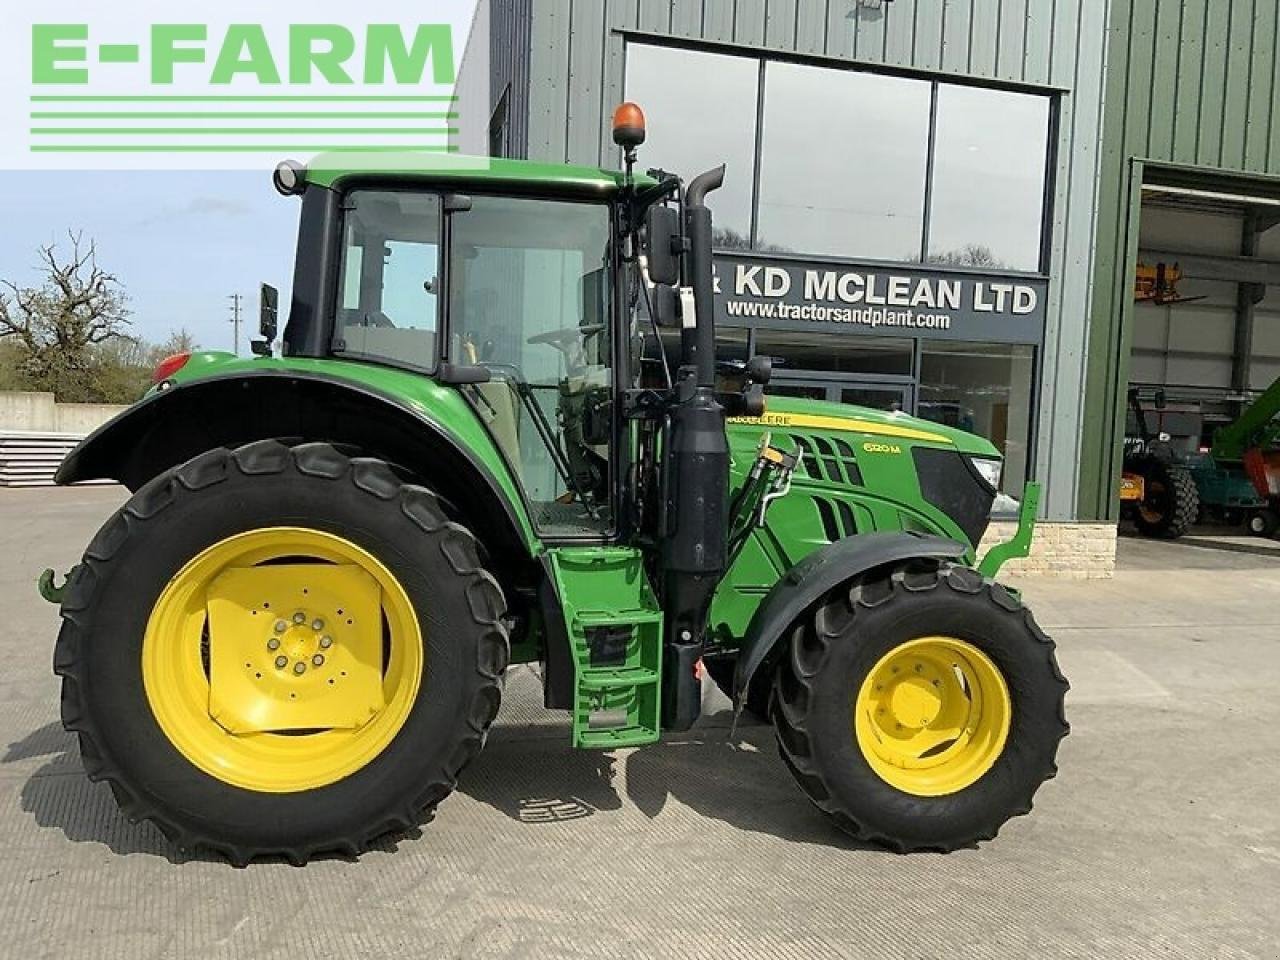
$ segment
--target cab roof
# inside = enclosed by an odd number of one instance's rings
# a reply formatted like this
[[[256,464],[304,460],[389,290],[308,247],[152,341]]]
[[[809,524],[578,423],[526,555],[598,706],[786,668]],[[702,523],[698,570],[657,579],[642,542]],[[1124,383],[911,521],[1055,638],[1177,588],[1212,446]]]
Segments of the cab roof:
[[[611,194],[621,188],[624,175],[619,171],[595,167],[545,163],[515,159],[467,156],[455,153],[420,151],[342,151],[317,155],[306,166],[305,178],[308,183],[331,188],[348,177],[365,176],[384,176],[400,179],[431,181],[462,181],[529,188],[538,186],[589,193]],[[635,180],[638,185],[649,185],[655,181],[642,174],[637,174]]]

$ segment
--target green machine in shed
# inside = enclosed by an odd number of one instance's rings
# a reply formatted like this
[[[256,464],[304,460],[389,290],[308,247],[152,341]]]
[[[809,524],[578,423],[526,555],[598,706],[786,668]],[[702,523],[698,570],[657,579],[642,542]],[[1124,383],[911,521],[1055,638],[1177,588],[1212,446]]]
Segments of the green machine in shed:
[[[1280,379],[1277,379],[1240,413],[1238,418],[1215,432],[1210,454],[1213,468],[1222,472],[1226,483],[1238,487],[1242,479],[1246,479],[1256,499],[1250,506],[1247,521],[1250,531],[1261,536],[1272,536],[1280,525],[1280,423],[1275,419],[1280,410]],[[1211,488],[1206,484],[1202,494]]]

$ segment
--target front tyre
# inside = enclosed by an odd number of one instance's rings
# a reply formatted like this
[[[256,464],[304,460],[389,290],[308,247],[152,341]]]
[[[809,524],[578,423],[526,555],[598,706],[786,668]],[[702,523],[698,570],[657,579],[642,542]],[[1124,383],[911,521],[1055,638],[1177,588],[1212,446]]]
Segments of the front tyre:
[[[807,614],[802,629],[794,632],[775,675],[773,718],[782,757],[805,793],[847,833],[900,851],[951,850],[994,837],[1005,820],[1029,812],[1036,788],[1055,773],[1056,746],[1068,730],[1063,710],[1067,684],[1056,664],[1053,644],[1011,593],[966,567],[930,564],[888,572],[834,589]]]
[[[473,535],[447,517],[432,492],[401,480],[382,460],[349,457],[326,444],[287,445],[266,440],[233,450],[210,450],[146,484],[102,527],[68,586],[54,668],[63,678],[63,726],[79,735],[82,758],[92,780],[107,780],[130,819],[150,819],[181,846],[209,845],[240,865],[258,855],[281,855],[298,864],[325,850],[356,854],[385,832],[409,829],[451,791],[461,768],[478,752],[498,707],[509,650],[501,589],[481,566]]]

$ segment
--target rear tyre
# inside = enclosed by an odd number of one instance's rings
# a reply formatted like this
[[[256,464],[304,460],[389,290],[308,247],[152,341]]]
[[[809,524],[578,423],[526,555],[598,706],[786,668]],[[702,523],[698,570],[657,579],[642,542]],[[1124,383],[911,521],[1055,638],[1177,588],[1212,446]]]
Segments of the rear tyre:
[[[122,809],[133,820],[149,819],[181,847],[208,846],[241,866],[257,855],[279,855],[299,865],[320,852],[359,853],[382,834],[410,829],[450,793],[462,768],[478,753],[498,708],[509,649],[501,588],[481,566],[474,536],[448,517],[431,491],[403,481],[381,460],[348,457],[327,444],[287,445],[271,440],[205,453],[144,485],[97,533],[68,587],[54,668],[62,678],[63,727],[77,733],[89,778],[108,781]]]
[[[1036,788],[1056,773],[1055,758],[1059,740],[1069,732],[1064,713],[1065,680],[1056,663],[1053,644],[1012,594],[967,567],[930,564],[886,573],[833,590],[809,612],[792,635],[775,675],[772,713],[781,755],[807,797],[852,836],[901,851],[947,851],[993,838],[1007,819],[1029,812]]]
[[[1280,526],[1280,515],[1270,508],[1264,508],[1251,513],[1248,519],[1248,529],[1252,535],[1267,538],[1273,537]]]
[[[1192,476],[1186,468],[1151,459],[1143,466],[1144,494],[1134,513],[1134,520],[1139,532],[1148,537],[1174,539],[1186,533],[1195,521],[1199,512],[1200,502],[1198,491]]]

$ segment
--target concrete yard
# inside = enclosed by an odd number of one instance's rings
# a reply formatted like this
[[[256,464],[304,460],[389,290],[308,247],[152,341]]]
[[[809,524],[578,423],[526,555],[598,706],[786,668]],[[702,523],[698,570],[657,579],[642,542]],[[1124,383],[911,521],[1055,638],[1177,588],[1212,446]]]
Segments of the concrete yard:
[[[117,810],[106,785],[85,780],[74,741],[58,722],[58,685],[49,668],[58,614],[35,594],[34,579],[43,567],[68,568],[124,493],[111,487],[0,492],[0,956],[22,958],[628,957],[898,958],[1047,957],[1280,958],[1280,551],[1246,537],[1215,532],[1172,544],[1123,538],[1114,581],[1021,583],[1073,684],[1067,707],[1073,730],[1059,753],[1060,776],[1042,788],[1032,815],[1011,822],[993,844],[952,854],[900,856],[851,844],[805,801],[778,759],[769,727],[748,724],[731,737],[726,701],[708,692],[710,713],[693,732],[653,748],[611,754],[570,751],[566,720],[541,710],[537,680],[525,667],[511,672],[505,706],[488,746],[431,823],[352,862],[332,857],[300,869],[272,861],[238,870],[215,858],[179,854],[149,825],[130,825]]]

